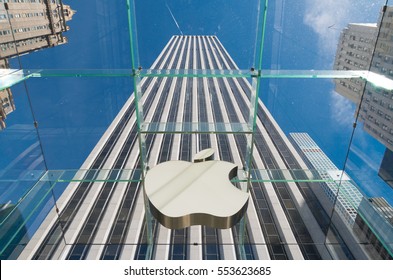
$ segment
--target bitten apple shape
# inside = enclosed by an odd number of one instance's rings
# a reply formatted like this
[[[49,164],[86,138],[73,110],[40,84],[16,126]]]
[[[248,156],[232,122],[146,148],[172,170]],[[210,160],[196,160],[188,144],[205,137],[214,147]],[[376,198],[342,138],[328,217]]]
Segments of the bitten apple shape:
[[[235,187],[230,181],[237,173],[237,166],[229,162],[205,159],[204,162],[200,155],[197,161],[195,158],[194,162],[178,161],[170,161],[159,164],[148,171],[145,180],[145,193],[152,215],[164,226],[171,229],[178,229],[188,227],[194,225],[204,225],[215,228],[225,229],[234,226],[242,217],[247,209],[249,194],[242,191]],[[199,152],[203,154],[211,154],[210,149]]]

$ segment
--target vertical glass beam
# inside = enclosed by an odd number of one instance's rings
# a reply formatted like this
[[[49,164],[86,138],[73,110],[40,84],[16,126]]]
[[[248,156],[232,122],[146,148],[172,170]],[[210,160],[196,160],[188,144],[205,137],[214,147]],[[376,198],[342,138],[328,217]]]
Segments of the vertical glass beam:
[[[260,0],[259,3],[258,18],[257,25],[257,29],[255,45],[254,61],[254,65],[256,70],[262,70],[264,40],[265,36],[266,26],[267,14],[268,4],[268,0]]]
[[[254,63],[255,69],[250,70],[254,72],[252,76],[252,86],[250,98],[250,105],[248,125],[251,130],[251,136],[247,136],[247,145],[246,160],[244,168],[247,178],[247,192],[251,187],[251,167],[253,155],[254,137],[256,129],[256,125],[258,104],[258,97],[262,66],[262,61],[264,41],[266,25],[266,18],[267,14],[268,0],[260,0],[259,2],[258,19],[256,35],[256,40],[254,58]],[[241,259],[246,259],[244,243],[246,228],[246,218],[243,217],[239,225],[238,244]]]
[[[143,105],[141,101],[142,94],[141,89],[140,67],[138,49],[137,30],[136,25],[135,0],[127,0],[128,17],[130,42],[131,59],[131,63],[134,80],[134,90],[136,117],[138,136],[140,159],[142,182],[142,187],[144,188],[145,177],[147,170],[147,159],[145,139],[145,135],[141,132],[144,121]],[[152,216],[145,196],[145,209],[146,227],[148,246],[146,254],[146,259],[151,259],[152,255],[153,241],[153,231]]]
[[[251,171],[250,173],[252,163],[254,143],[254,136],[256,129],[257,110],[258,102],[258,94],[257,96],[260,81],[260,77],[252,77],[252,86],[250,98],[250,109],[249,122],[249,126],[252,132],[251,134],[246,135],[247,143],[246,160],[244,168],[247,183],[246,185],[246,189],[247,193],[251,186]],[[246,227],[245,217],[243,217],[240,223],[238,238],[239,238],[238,242],[240,255],[241,259],[245,259],[246,257],[244,246],[244,241],[245,237]]]
[[[130,42],[131,59],[131,63],[132,69],[137,69],[139,66],[139,61],[138,46],[137,35],[136,20],[135,5],[135,1],[133,0],[127,0],[128,18]]]
[[[134,81],[134,90],[135,104],[136,120],[138,135],[139,146],[140,156],[140,160],[142,175],[142,182],[144,182],[144,178],[146,174],[147,162],[146,146],[145,139],[145,134],[142,133],[142,127],[144,123],[144,116],[143,105],[141,101],[142,96],[141,85],[141,79],[139,74],[139,70],[135,70]]]
[[[254,136],[256,128],[257,113],[258,103],[258,93],[260,81],[260,77],[253,77],[252,80],[252,85],[250,99],[250,104],[249,125],[249,129],[250,127],[252,133],[252,137],[247,137],[247,151],[245,169],[248,173],[251,168],[252,158],[253,148],[253,144]],[[248,180],[250,179],[248,174]]]

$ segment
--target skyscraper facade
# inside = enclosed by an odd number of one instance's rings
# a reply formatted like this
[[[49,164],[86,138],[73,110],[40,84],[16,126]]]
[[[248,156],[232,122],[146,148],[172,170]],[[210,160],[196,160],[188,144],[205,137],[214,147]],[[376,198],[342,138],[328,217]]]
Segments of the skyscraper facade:
[[[19,1],[9,0],[0,0],[0,59],[7,58],[27,53],[44,48],[51,47],[67,43],[67,38],[62,34],[70,28],[65,23],[73,18],[74,11],[67,5],[63,5],[61,0],[23,0]]]
[[[334,66],[334,70],[368,70],[371,63],[371,59],[375,45],[375,41],[377,30],[377,24],[351,23],[341,32],[337,48]],[[339,93],[353,102],[357,104],[360,102],[360,98],[365,86],[365,81],[360,79],[335,79],[335,90]]]
[[[20,255],[19,259],[145,259],[148,254],[148,229],[146,221],[142,184],[137,180],[117,180],[126,174],[128,179],[136,175],[140,164],[135,101],[132,95],[103,135],[80,169],[81,182],[70,183]],[[314,193],[310,184],[306,182],[273,180],[264,182],[254,181],[249,189],[250,197],[246,214],[246,228],[243,248],[247,259],[367,259],[368,255],[353,235],[342,236]],[[145,77],[140,82],[145,121],[156,124],[187,123],[216,125],[235,123],[246,123],[249,116],[251,85],[246,78],[170,77]],[[170,230],[154,221],[152,230],[153,238],[152,259],[237,259],[241,257],[239,238],[242,228],[238,226],[227,229],[217,229],[204,226],[192,226],[184,229]],[[192,161],[195,154],[204,149],[213,148],[217,159],[235,163],[242,170],[246,161],[247,145],[247,136],[241,133],[146,133],[147,167],[170,160]],[[173,36],[153,64],[151,69],[238,69],[235,63],[215,36]],[[259,100],[252,166],[253,170],[296,169],[307,169],[306,165],[279,127],[263,103]],[[110,180],[100,180],[104,175]]]
[[[304,157],[306,158],[310,165],[310,169],[316,169],[322,178],[336,180],[330,182],[322,183],[322,187],[331,204],[333,204],[337,198],[337,205],[336,209],[349,226],[353,227],[357,213],[357,209],[363,197],[358,188],[351,183],[350,178],[344,173],[337,168],[334,164],[307,133],[290,133],[291,138]],[[342,191],[338,191],[340,187]]]
[[[393,16],[393,7],[384,6],[377,24],[350,24],[342,31],[337,50],[334,68],[337,70],[367,70],[387,77],[393,79],[393,43],[391,39],[392,34]],[[371,84],[359,79],[352,79],[350,80],[336,79],[336,92],[349,99],[358,105],[362,103],[359,112],[360,119],[364,124],[364,130],[366,131],[385,146],[392,151],[393,149],[393,93],[387,90],[383,90],[375,87]],[[362,100],[363,91],[364,95]]]
[[[290,133],[291,140],[304,158],[310,169],[316,169],[322,178],[329,178],[334,179],[320,184],[324,193],[316,191],[315,192],[326,211],[331,211],[334,203],[335,210],[346,224],[340,226],[336,223],[337,228],[342,235],[345,235],[347,231],[354,233],[364,245],[369,255],[373,259],[392,259],[393,257],[388,253],[392,251],[391,241],[393,236],[392,207],[382,198],[368,198],[363,196],[348,175],[337,168],[327,156],[307,133]]]

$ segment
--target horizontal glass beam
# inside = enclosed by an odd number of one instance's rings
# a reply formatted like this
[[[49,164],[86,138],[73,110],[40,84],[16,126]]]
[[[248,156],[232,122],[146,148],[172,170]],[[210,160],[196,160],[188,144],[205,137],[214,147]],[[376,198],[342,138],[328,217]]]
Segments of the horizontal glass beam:
[[[260,70],[258,71],[257,70],[253,71],[253,76],[258,76],[262,78],[310,78],[327,79],[342,78],[346,79],[355,78],[365,78],[368,72],[369,71],[353,71],[347,70],[349,71],[337,70]]]
[[[249,78],[254,76],[257,72],[249,70],[238,70],[236,69],[232,70],[208,69],[210,70],[194,69],[181,69],[183,70],[175,69],[145,69],[147,70],[142,69],[136,73],[142,77],[177,77],[200,78]]]
[[[0,90],[2,90],[10,87],[30,77],[22,70],[14,69],[0,69]]]
[[[11,183],[16,182],[37,182],[46,171],[47,170],[26,170],[12,169],[10,170],[1,170],[0,173],[0,183],[3,182]]]
[[[178,77],[201,78],[245,78],[258,77],[263,79],[272,78],[305,78],[328,79],[340,79],[361,78],[371,83],[376,86],[388,89],[393,89],[393,80],[381,75],[367,71],[320,70],[236,70],[221,70],[217,69],[211,70],[203,70],[187,69],[183,70],[173,69],[85,69],[27,69],[23,70],[15,69],[2,69],[0,72],[0,90],[10,87],[28,78],[61,77],[131,77],[135,76],[144,77]]]
[[[236,69],[232,70],[225,70],[215,69],[211,70],[193,69],[142,69],[138,70],[128,69],[26,69],[22,70],[16,69],[0,69],[0,78],[1,84],[5,83],[7,77],[16,80],[21,77],[26,78],[32,77],[36,78],[49,77],[100,77],[104,76],[113,77],[127,77],[136,75],[142,77],[235,77],[243,77],[247,78],[251,77],[272,78],[366,78],[369,71],[320,70],[240,70]],[[373,73],[373,79],[378,74]]]
[[[88,170],[51,170],[46,173],[41,179],[42,181],[53,182],[92,182],[141,182],[141,169],[90,169]]]
[[[194,123],[180,122],[178,123],[143,123],[141,127],[141,133],[149,134],[156,133],[168,134],[172,133],[176,133],[191,134],[189,133],[198,134],[202,133],[223,134],[249,134],[253,132],[249,124],[245,123]]]
[[[250,169],[250,181],[255,183],[274,182],[332,182],[337,183],[338,181],[333,179],[329,176],[324,175],[328,172],[325,170],[310,170],[296,169],[292,170],[282,169]],[[238,177],[241,181],[245,181],[240,179],[242,177]]]
[[[141,169],[76,169],[74,170],[50,170],[48,171],[38,179],[35,177],[34,181],[49,182],[54,183],[63,182],[137,182],[141,181]],[[339,181],[325,174],[329,171],[325,170],[295,169],[297,170],[279,169],[251,169],[250,178],[251,182],[332,182],[339,183]],[[236,182],[243,182],[247,180],[247,173],[239,169],[238,176],[231,181]],[[12,182],[29,180],[28,176],[17,179],[13,178],[9,179],[1,177],[0,182]]]

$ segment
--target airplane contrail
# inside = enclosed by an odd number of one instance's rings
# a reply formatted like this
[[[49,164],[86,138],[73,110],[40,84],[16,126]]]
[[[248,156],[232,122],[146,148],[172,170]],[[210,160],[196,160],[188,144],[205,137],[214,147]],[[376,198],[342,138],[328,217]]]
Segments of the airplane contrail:
[[[165,3],[167,8],[171,15],[175,23],[181,34],[182,35],[184,35],[180,28],[178,23],[175,18],[172,12],[167,3]]]

